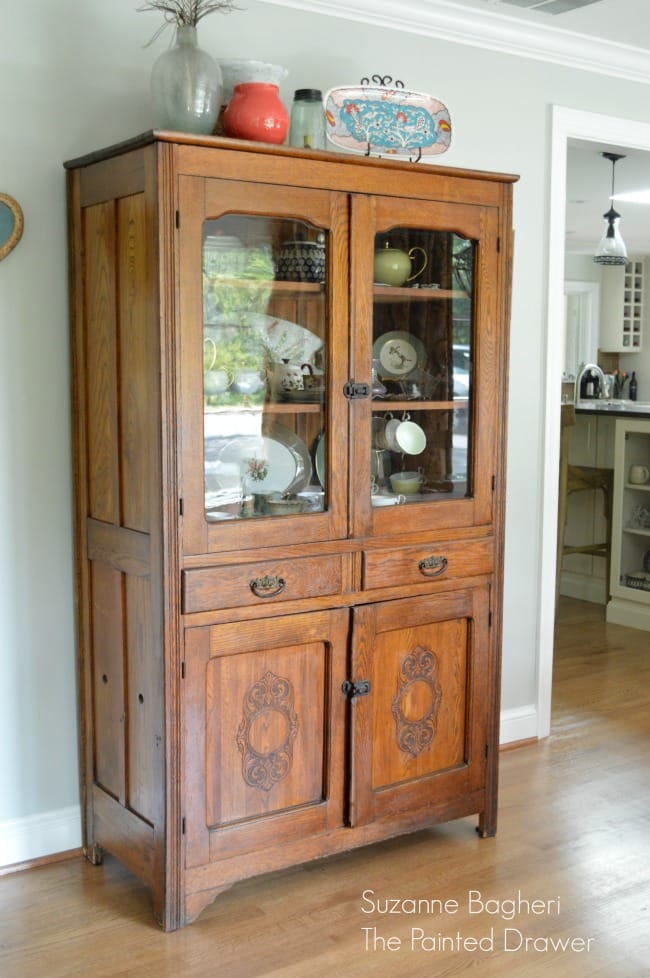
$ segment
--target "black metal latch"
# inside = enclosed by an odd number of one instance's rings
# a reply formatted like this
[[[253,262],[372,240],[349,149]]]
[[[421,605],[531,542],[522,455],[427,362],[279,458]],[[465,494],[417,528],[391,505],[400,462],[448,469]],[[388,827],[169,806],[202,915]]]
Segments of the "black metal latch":
[[[369,383],[357,382],[350,380],[344,384],[343,391],[344,394],[347,399],[362,399],[369,398],[371,394],[371,387]]]
[[[342,685],[341,689],[344,695],[348,697],[352,703],[356,701],[357,697],[369,694],[371,690],[371,683],[367,680],[361,680],[357,682],[354,682],[350,680],[345,680]]]

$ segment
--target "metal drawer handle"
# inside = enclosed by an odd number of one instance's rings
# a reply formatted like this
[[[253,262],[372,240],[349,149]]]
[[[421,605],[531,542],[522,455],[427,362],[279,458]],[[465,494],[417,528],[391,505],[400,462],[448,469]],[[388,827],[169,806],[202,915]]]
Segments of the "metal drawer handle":
[[[447,569],[448,561],[446,557],[442,556],[431,556],[420,561],[418,566],[420,571],[424,576],[431,577],[435,577],[441,575]]]
[[[269,598],[281,593],[285,586],[286,582],[282,577],[271,575],[266,575],[263,577],[254,579],[250,581],[250,589],[257,597],[264,598]]]

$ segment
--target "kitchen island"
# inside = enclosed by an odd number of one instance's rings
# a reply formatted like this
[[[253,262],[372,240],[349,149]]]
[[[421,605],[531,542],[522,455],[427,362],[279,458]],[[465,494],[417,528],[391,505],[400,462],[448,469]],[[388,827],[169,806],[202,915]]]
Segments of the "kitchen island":
[[[614,479],[612,510],[611,571],[607,599],[606,621],[650,631],[650,402],[594,400],[581,400],[575,404],[577,445],[571,447],[570,460],[576,452],[590,451],[599,464],[613,465]],[[583,462],[581,458],[578,464],[593,464]]]

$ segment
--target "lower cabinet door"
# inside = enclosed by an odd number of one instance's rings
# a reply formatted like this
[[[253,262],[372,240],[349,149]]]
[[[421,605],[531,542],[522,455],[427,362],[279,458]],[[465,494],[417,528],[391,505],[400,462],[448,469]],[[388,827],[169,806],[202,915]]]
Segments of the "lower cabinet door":
[[[346,671],[349,611],[334,610],[241,623],[193,628],[186,630],[183,690],[183,815],[185,820],[187,868],[204,866],[211,862],[282,846],[285,842],[343,825],[346,699],[340,694]]]
[[[485,789],[488,717],[491,688],[488,681],[489,629],[489,593],[486,585],[446,593],[374,604],[355,609],[352,650],[352,681],[370,681],[370,692],[351,701],[352,769],[350,800],[350,824],[359,826],[377,819],[414,815],[428,808],[437,821],[481,810],[481,792]]]

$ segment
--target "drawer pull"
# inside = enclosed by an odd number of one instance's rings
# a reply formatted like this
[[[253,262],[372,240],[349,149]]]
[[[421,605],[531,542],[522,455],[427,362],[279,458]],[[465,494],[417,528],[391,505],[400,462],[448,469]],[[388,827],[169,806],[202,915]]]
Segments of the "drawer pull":
[[[269,598],[281,593],[285,586],[286,582],[282,577],[271,575],[266,575],[263,577],[254,579],[250,581],[250,589],[257,597],[264,598]]]
[[[420,561],[418,566],[420,571],[424,576],[431,577],[435,577],[441,575],[447,569],[448,561],[446,557],[442,556],[431,556]]]

